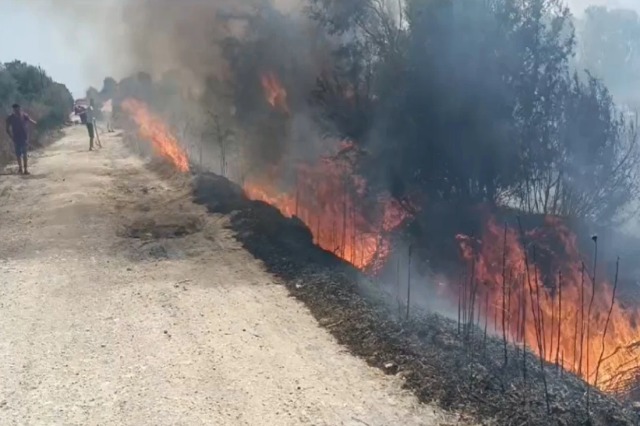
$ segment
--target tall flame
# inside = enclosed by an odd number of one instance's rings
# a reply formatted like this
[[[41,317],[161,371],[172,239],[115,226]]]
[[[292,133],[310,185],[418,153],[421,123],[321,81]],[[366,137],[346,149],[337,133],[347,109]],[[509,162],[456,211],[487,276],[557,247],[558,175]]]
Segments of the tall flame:
[[[302,164],[298,166],[296,187],[288,191],[283,189],[277,184],[262,178],[247,181],[244,185],[245,192],[250,198],[264,201],[275,206],[284,214],[290,217],[296,216],[305,223],[312,232],[316,244],[349,262],[361,269],[378,269],[390,251],[389,233],[399,226],[408,216],[405,210],[394,200],[389,197],[382,197],[372,201],[366,199],[366,184],[352,173],[348,164],[331,158],[324,158],[314,164]]]
[[[548,218],[544,229],[529,232],[525,237],[544,242],[546,234],[552,234],[563,257],[557,278],[545,277],[537,259],[524,247],[520,234],[511,228],[498,226],[494,219],[488,219],[480,243],[464,234],[457,237],[463,257],[471,265],[473,281],[449,290],[450,297],[459,297],[466,308],[473,299],[475,308],[500,336],[504,323],[504,333],[512,344],[524,344],[544,359],[575,373],[605,391],[618,392],[629,388],[640,377],[640,311],[626,309],[613,299],[612,286],[605,282],[592,285],[590,274],[583,265],[575,235],[556,218]],[[296,170],[297,179],[293,187],[287,187],[272,176],[250,179],[243,184],[248,197],[270,203],[286,215],[298,217],[309,227],[317,244],[363,270],[378,270],[390,252],[390,232],[398,228],[409,215],[395,200],[387,195],[371,201],[367,196],[367,184],[362,178],[354,174],[351,163],[337,155],[311,164],[300,164]],[[187,155],[161,119],[150,112],[142,102],[128,98],[122,105],[139,127],[139,136],[151,142],[155,151],[182,172],[190,170]],[[286,93],[275,76],[268,73],[261,78],[267,102],[275,108],[288,112]]]
[[[463,254],[473,269],[474,285],[469,281],[462,290],[463,298],[469,303],[472,286],[477,286],[477,307],[501,335],[503,327],[510,342],[523,343],[546,361],[557,363],[605,391],[622,391],[635,381],[640,363],[640,331],[637,325],[640,318],[638,310],[626,310],[612,296],[613,287],[604,281],[593,285],[591,272],[581,260],[575,235],[556,218],[549,217],[544,228],[529,232],[526,237],[535,241],[544,241],[545,233],[552,233],[559,246],[563,259],[558,268],[558,275],[552,279],[543,278],[543,272],[531,251],[526,252],[518,232],[512,229],[499,226],[491,218],[486,225],[480,248],[474,248],[475,242],[467,236],[458,236]]]
[[[474,248],[476,241],[464,235],[457,236],[463,256],[473,267],[473,282],[459,288],[449,288],[451,297],[460,297],[467,306],[473,290],[477,301],[474,316],[480,311],[488,322],[493,322],[496,332],[500,331],[504,320],[504,333],[511,343],[524,344],[547,361],[558,364],[607,391],[621,391],[637,380],[640,369],[640,348],[639,311],[627,311],[614,299],[611,284],[591,285],[589,273],[584,271],[575,236],[558,220],[548,217],[546,229],[557,239],[564,258],[554,287],[549,285],[536,261],[525,250],[518,233],[510,228],[501,228],[492,218],[486,223],[480,249]],[[362,269],[377,269],[389,252],[388,232],[398,227],[407,216],[406,211],[390,198],[378,200],[374,209],[361,198],[367,185],[344,163],[333,161],[322,161],[314,165],[306,165],[298,171],[298,180],[295,191],[282,191],[276,186],[263,180],[246,183],[245,190],[250,197],[272,203],[286,215],[299,217],[312,230],[316,243]],[[275,108],[288,111],[285,92],[277,78],[272,73],[261,76],[266,101]],[[539,239],[538,231],[529,234],[528,238]],[[368,213],[377,210],[378,215]]]
[[[158,155],[166,159],[172,164],[181,172],[189,172],[189,163],[187,155],[162,119],[151,112],[143,102],[129,98],[122,102],[122,107],[124,111],[128,113],[138,126],[138,133],[141,138],[151,143],[154,150]]]

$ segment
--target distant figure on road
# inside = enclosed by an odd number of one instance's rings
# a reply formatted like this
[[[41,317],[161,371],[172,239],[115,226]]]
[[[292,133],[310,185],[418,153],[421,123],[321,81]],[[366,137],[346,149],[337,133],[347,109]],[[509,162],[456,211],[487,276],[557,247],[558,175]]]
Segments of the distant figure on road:
[[[101,110],[103,117],[106,123],[107,131],[108,133],[114,132],[113,125],[112,120],[113,122],[113,111],[112,100],[110,99],[106,102],[105,102]]]
[[[90,140],[90,144],[89,151],[93,150],[95,134],[96,130],[95,119],[95,113],[94,100],[90,99],[89,105],[80,112],[80,118],[82,123],[86,125],[88,132]],[[98,147],[102,147],[98,140]]]
[[[29,175],[27,159],[28,137],[28,123],[37,124],[28,114],[23,113],[19,104],[14,104],[12,107],[14,112],[6,119],[6,132],[13,141],[19,168],[18,170],[19,174]]]

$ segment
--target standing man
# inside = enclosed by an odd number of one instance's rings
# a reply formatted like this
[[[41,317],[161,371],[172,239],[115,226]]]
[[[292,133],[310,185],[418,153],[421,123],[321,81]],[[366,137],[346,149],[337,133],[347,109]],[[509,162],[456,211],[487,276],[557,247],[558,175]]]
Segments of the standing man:
[[[13,141],[19,168],[17,173],[22,174],[29,175],[27,160],[28,136],[28,123],[37,124],[34,120],[30,118],[28,114],[23,113],[19,104],[14,104],[12,107],[14,112],[6,119],[6,132]]]
[[[82,110],[80,114],[81,122],[86,125],[88,132],[90,140],[90,145],[89,150],[91,151],[93,150],[95,134],[96,131],[95,118],[94,100],[90,98],[90,102],[88,106]],[[98,147],[102,147],[99,141],[98,142]]]

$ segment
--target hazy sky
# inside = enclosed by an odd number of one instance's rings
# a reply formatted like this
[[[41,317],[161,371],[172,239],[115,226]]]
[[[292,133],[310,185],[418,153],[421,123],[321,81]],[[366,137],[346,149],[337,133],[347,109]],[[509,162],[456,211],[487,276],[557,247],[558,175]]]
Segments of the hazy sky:
[[[60,27],[57,21],[51,21],[40,15],[35,13],[22,2],[14,0],[0,0],[0,41],[0,62],[6,62],[16,59],[36,65],[40,64],[55,80],[66,83],[75,94],[82,93],[83,89],[87,82],[83,74],[83,69],[74,62],[75,53],[72,47],[67,46],[64,34],[65,29]]]
[[[112,75],[117,67],[110,67],[100,48],[106,41],[101,39],[104,32],[92,30],[91,24],[81,18],[81,13],[69,19],[62,19],[58,16],[52,16],[50,7],[52,0],[0,0],[0,63],[18,59],[36,65],[40,65],[56,80],[66,84],[76,97],[81,97],[89,85],[100,86],[103,78],[108,75]],[[633,7],[640,10],[640,0],[569,0],[569,4],[577,14],[588,5],[596,3],[616,7]],[[84,10],[95,1],[95,5],[107,3],[114,0],[57,0]],[[110,19],[117,20],[117,15]]]
[[[104,5],[118,0],[0,0],[0,62],[8,62],[16,59],[35,65],[39,65],[57,81],[64,83],[76,97],[83,97],[87,87],[91,85],[101,86],[103,78],[110,74],[116,67],[110,68],[104,64],[107,59],[100,49],[106,41],[103,36],[104,32],[96,29],[96,21],[108,26],[108,16],[100,16],[99,8],[91,4],[98,1]],[[78,15],[64,15],[50,13],[56,6],[51,6],[57,1],[69,5],[78,10]],[[89,7],[97,12],[97,19],[90,22],[82,19],[82,15]]]

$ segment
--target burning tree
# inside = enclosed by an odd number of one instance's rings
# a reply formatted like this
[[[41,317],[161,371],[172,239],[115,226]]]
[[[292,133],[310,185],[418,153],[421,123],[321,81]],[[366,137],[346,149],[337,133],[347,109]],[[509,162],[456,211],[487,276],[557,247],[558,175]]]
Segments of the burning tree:
[[[336,66],[330,76],[321,78],[315,98],[335,131],[350,138],[371,153],[358,167],[369,182],[393,188],[396,196],[417,192],[428,195],[429,203],[459,201],[472,205],[482,202],[515,206],[526,212],[577,217],[604,223],[612,220],[636,197],[637,181],[634,169],[638,159],[635,125],[618,114],[605,86],[590,76],[585,80],[570,72],[568,62],[573,53],[574,39],[568,10],[555,0],[539,0],[522,4],[508,0],[485,2],[447,2],[409,1],[401,19],[386,18],[377,1],[356,2],[349,15],[333,2],[314,0],[314,14],[331,31],[347,39],[334,50]],[[344,87],[351,89],[353,103],[344,98]]]
[[[333,1],[313,1],[313,14],[330,33],[342,38],[336,49],[333,74],[320,79],[315,99],[323,111],[323,123],[329,122],[338,134],[347,135],[369,153],[354,169],[379,190],[390,189],[395,198],[422,200],[415,220],[437,233],[429,223],[436,206],[447,205],[459,231],[475,205],[483,204],[493,210],[516,207],[520,213],[567,217],[594,223],[612,223],[619,213],[637,198],[637,150],[635,125],[618,114],[605,86],[589,75],[585,79],[569,70],[569,62],[575,43],[568,10],[555,0],[540,0],[524,3],[505,0],[486,2],[446,2],[410,1],[400,19],[392,19],[381,7],[381,2],[368,1],[352,2],[347,10]],[[506,315],[512,320],[505,331],[513,340],[524,342],[543,358],[560,363],[593,383],[600,367],[600,386],[614,390],[613,378],[626,364],[638,365],[637,352],[624,350],[635,343],[635,312],[625,312],[612,300],[611,287],[600,283],[599,277],[578,273],[591,263],[581,257],[578,243],[567,244],[571,234],[557,219],[549,219],[554,233],[565,237],[558,247],[567,263],[556,266],[563,276],[565,312],[559,312],[560,284],[557,279],[544,283],[541,276],[555,274],[544,269],[516,230],[506,229],[503,243],[500,228],[491,218],[480,227],[465,232],[483,236],[481,250],[472,250],[468,237],[460,238],[464,256],[474,266],[469,289],[486,282],[473,298],[493,300],[487,304],[509,314],[484,312],[492,318]],[[582,331],[591,322],[591,333],[574,334],[569,324],[579,324]],[[426,250],[440,239],[413,241]],[[596,362],[602,346],[607,348],[603,363]],[[505,287],[518,311],[512,313]],[[578,345],[582,348],[579,354],[569,348]],[[608,328],[608,337],[599,337]],[[577,321],[576,311],[584,315]],[[346,86],[352,94],[345,97]]]
[[[409,1],[405,10],[386,8],[384,2],[365,1],[347,3],[318,0],[311,2],[311,16],[324,30],[324,45],[333,51],[329,65],[319,70],[312,104],[321,112],[316,121],[323,134],[349,141],[352,151],[360,153],[341,174],[325,169],[304,184],[272,188],[268,194],[251,186],[249,194],[277,205],[287,214],[301,216],[323,246],[361,267],[368,265],[340,244],[335,228],[326,238],[322,221],[304,211],[317,212],[319,204],[331,206],[327,211],[334,222],[340,211],[358,210],[351,205],[366,205],[366,200],[343,202],[343,209],[333,208],[357,192],[335,183],[329,192],[320,189],[337,175],[356,177],[367,185],[365,200],[389,192],[406,218],[427,229],[428,239],[409,237],[423,256],[462,231],[484,236],[482,251],[469,253],[465,238],[459,240],[467,260],[478,265],[474,280],[497,285],[486,287],[491,307],[505,304],[502,288],[506,278],[487,271],[487,265],[500,265],[500,255],[488,248],[500,246],[500,238],[492,238],[495,221],[477,222],[474,206],[482,203],[494,212],[499,208],[517,208],[520,214],[536,214],[610,223],[635,197],[637,153],[635,126],[618,115],[605,87],[596,78],[573,75],[568,66],[575,45],[568,10],[555,0],[540,0],[524,4],[505,0],[472,3]],[[594,366],[601,344],[593,337],[579,337],[591,361],[568,350],[577,337],[559,324],[576,320],[567,313],[584,310],[576,294],[597,297],[579,323],[594,322],[594,331],[603,332],[609,316],[617,326],[603,342],[607,348],[600,382],[603,387],[615,374],[616,366],[636,358],[633,352],[617,359],[621,347],[633,343],[633,313],[627,315],[611,301],[611,287],[586,286],[576,273],[587,260],[581,257],[578,243],[556,245],[566,264],[553,266],[564,278],[565,313],[559,313],[559,280],[541,278],[558,275],[544,267],[518,235],[509,230],[508,271],[520,284],[522,276],[529,275],[536,294],[512,292],[514,306],[538,305],[528,319],[507,332],[512,340],[525,342],[538,354],[594,381]],[[306,91],[288,81],[286,71],[280,78],[258,72],[251,79],[262,83],[267,103],[283,112],[299,109],[276,104],[284,92],[295,103]],[[372,233],[354,219],[343,234],[343,240]],[[255,48],[239,43],[234,53],[236,60]],[[434,230],[433,212],[445,210],[444,223]],[[556,220],[546,223],[558,236],[568,233]],[[546,330],[533,332],[546,321]],[[376,223],[365,216],[363,223]]]

